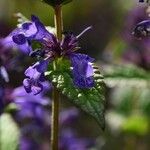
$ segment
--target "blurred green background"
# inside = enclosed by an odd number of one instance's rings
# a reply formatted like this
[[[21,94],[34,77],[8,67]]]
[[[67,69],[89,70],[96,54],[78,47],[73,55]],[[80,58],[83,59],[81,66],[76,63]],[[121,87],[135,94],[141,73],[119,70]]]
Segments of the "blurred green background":
[[[132,30],[135,26],[137,22],[141,21],[149,17],[146,13],[147,7],[145,4],[139,4],[137,0],[132,0],[128,1],[122,0],[75,0],[63,8],[64,31],[72,31],[77,35],[88,26],[93,26],[93,29],[80,38],[81,53],[86,53],[95,58],[101,69],[103,74],[104,74],[107,87],[106,97],[107,101],[106,118],[106,130],[102,133],[94,121],[89,124],[89,118],[86,114],[82,113],[81,118],[83,120],[76,125],[81,134],[97,138],[97,146],[92,150],[149,150],[150,148],[150,87],[149,81],[150,75],[149,71],[150,69],[150,39],[141,41],[136,40],[131,34]],[[53,20],[53,9],[39,0],[0,0],[0,36],[3,37],[7,35],[16,25],[16,19],[13,14],[20,12],[29,18],[31,14],[37,15],[45,25],[52,26],[54,25]],[[21,80],[13,81],[17,86]]]

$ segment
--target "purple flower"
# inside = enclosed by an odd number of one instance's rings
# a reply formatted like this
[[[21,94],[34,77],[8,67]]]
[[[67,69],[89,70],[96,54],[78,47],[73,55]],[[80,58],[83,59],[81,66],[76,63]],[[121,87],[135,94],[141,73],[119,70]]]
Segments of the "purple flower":
[[[28,21],[22,24],[21,25],[21,26],[16,29],[8,36],[4,39],[2,41],[3,44],[12,47],[16,47],[20,49],[25,53],[29,54],[29,56],[40,58],[40,61],[29,67],[25,72],[26,79],[24,79],[23,84],[27,93],[33,93],[33,95],[37,95],[38,94],[43,90],[43,86],[42,84],[45,79],[44,76],[45,71],[47,71],[47,68],[49,61],[59,57],[66,57],[70,59],[72,63],[72,65],[73,71],[72,69],[73,79],[74,85],[78,87],[79,88],[90,88],[94,86],[93,69],[91,63],[95,59],[93,59],[88,56],[83,54],[78,54],[74,52],[79,49],[78,43],[78,39],[87,31],[92,28],[90,27],[86,28],[86,29],[77,36],[76,36],[72,33],[65,33],[62,41],[58,40],[55,35],[47,31],[44,25],[40,22],[39,18],[35,16],[31,16],[31,21]],[[32,42],[36,42],[40,43],[41,47],[39,48],[33,48]]]
[[[20,29],[16,29],[5,38],[0,41],[2,45],[6,48],[15,48],[21,50],[21,52],[26,53],[24,54],[28,54],[31,50],[31,47],[28,42],[27,39],[23,33],[22,34]]]
[[[93,75],[94,73],[93,68],[91,63],[95,60],[87,55],[83,54],[72,54],[70,57],[73,69],[72,68],[73,76],[73,80],[75,85],[80,88],[90,88],[94,86],[94,80]]]
[[[70,108],[66,110],[63,110],[60,114],[60,124],[65,125],[71,124],[72,123],[76,121],[78,117],[79,113],[77,109],[75,108]]]
[[[133,32],[134,36],[138,38],[142,38],[146,37],[150,35],[150,20],[145,20],[137,24]]]
[[[78,137],[71,129],[66,129],[65,131],[64,129],[61,135],[61,139],[60,148],[62,150],[86,150],[92,146],[94,145],[94,143],[91,139],[83,138]]]
[[[18,109],[18,110],[15,115],[16,120],[18,120],[18,122],[23,122],[24,120],[31,119],[31,120],[34,119],[39,122],[43,122],[48,118],[45,118],[47,114],[48,117],[48,115],[44,109],[45,106],[49,105],[50,101],[49,99],[45,97],[41,94],[35,96],[35,95],[28,94],[23,87],[18,87],[12,92],[12,96],[11,96]],[[46,85],[47,87],[47,83],[43,85],[45,86]]]
[[[26,93],[26,92],[23,87],[19,87],[13,90],[12,94],[11,98],[18,108],[16,112],[12,114],[14,118],[17,122],[19,125],[21,133],[19,148],[21,150],[30,150],[35,149],[39,150],[44,149],[49,149],[50,127],[50,109],[46,109],[50,104],[50,100],[43,96],[43,92],[35,96],[31,94]],[[92,147],[95,143],[94,144],[94,139],[85,138],[77,136],[76,132],[70,128],[68,128],[68,125],[76,123],[77,119],[79,113],[76,108],[69,108],[71,109],[63,110],[60,114],[60,124],[64,126],[60,131],[60,140],[59,149],[62,150],[85,150]],[[46,87],[49,85],[45,84],[44,85],[44,90],[46,85]]]
[[[36,40],[40,41],[46,38],[50,39],[52,35],[52,34],[48,32],[44,26],[37,17],[32,15],[31,17],[31,21],[26,22],[22,24],[19,28],[17,28],[5,38],[1,40],[1,43],[6,47],[13,47],[17,48],[23,52],[27,54],[29,54],[32,50],[31,46],[30,44],[32,40]]]
[[[20,150],[33,150],[34,149],[39,150],[39,148],[40,144],[39,144],[32,139],[30,138],[28,138],[22,135],[20,139],[20,148],[19,146]],[[31,130],[31,132],[32,132],[32,131]]]
[[[149,55],[150,51],[149,46],[150,48],[150,41],[149,43],[150,38],[149,36],[140,40],[138,40],[144,36],[142,35],[149,35],[148,28],[149,23],[147,24],[148,19],[146,22],[141,21],[147,19],[147,15],[145,11],[145,7],[137,7],[133,9],[130,11],[128,17],[127,15],[127,19],[125,22],[125,27],[122,34],[123,39],[126,43],[126,50],[124,50],[123,55],[124,62],[125,61],[129,61],[127,62],[133,63],[137,65],[146,69],[149,69],[150,67],[150,59]],[[139,30],[136,33],[136,37],[138,37],[138,39],[131,34],[129,34],[133,31],[134,26],[136,31]],[[138,27],[142,28],[140,29],[138,29]],[[135,28],[135,26],[137,23],[137,25]],[[139,23],[140,21],[140,25]]]
[[[28,78],[24,79],[23,84],[25,89],[27,93],[33,93],[33,95],[36,95],[40,93],[43,89],[43,84],[42,84],[45,80],[44,73],[47,69],[49,60],[48,62],[48,60],[43,60],[39,62],[38,62],[32,66],[30,66],[25,72],[25,76]]]
[[[94,73],[93,68],[91,63],[95,60],[94,59],[85,54],[75,53],[75,51],[79,49],[78,42],[79,37],[81,37],[84,33],[90,29],[92,28],[90,27],[87,28],[77,36],[73,36],[75,35],[72,33],[65,33],[64,39],[62,40],[61,45],[62,50],[63,48],[63,53],[65,53],[70,58],[72,66],[73,81],[76,87],[77,86],[79,88],[90,88],[94,86],[94,80],[93,75]]]

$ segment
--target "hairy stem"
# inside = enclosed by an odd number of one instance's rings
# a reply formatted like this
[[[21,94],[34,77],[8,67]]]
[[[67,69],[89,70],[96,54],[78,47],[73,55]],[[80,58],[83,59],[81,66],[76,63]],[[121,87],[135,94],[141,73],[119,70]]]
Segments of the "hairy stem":
[[[58,150],[58,145],[59,129],[59,93],[56,88],[57,87],[54,87],[53,92],[52,108],[51,129],[51,150]],[[54,9],[55,11],[55,16],[54,16],[56,32],[56,35],[59,41],[62,39],[62,30],[63,26],[62,19],[62,14],[61,5],[57,5],[57,7],[56,5]],[[54,61],[53,66],[54,70],[58,69],[57,68],[57,63],[58,62]]]

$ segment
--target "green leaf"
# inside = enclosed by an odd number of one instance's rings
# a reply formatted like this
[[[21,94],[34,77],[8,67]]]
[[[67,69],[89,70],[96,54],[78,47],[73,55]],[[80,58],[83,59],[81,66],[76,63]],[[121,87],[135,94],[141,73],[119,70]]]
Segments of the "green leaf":
[[[19,139],[19,130],[16,124],[13,120],[9,114],[5,113],[4,114],[0,116],[0,149],[3,150],[16,150],[18,149]]]
[[[95,83],[95,87],[88,89],[82,89],[75,87],[74,83],[73,85],[72,75],[70,67],[70,63],[68,60],[64,59],[59,61],[58,63],[57,70],[55,71],[51,71],[48,73],[51,80],[58,89],[65,95],[75,104],[83,110],[89,114],[97,120],[97,121],[103,130],[104,129],[105,123],[104,114],[105,106],[104,89],[105,85],[103,81],[103,77],[100,73],[98,69],[98,68],[93,65],[94,69],[94,75]],[[52,68],[48,68],[51,70],[52,70]]]
[[[130,64],[131,65],[125,65],[115,66],[111,66],[105,67],[104,73],[105,75],[105,77],[110,78],[126,78],[131,79],[129,78],[145,79],[150,80],[150,73],[141,68],[138,67]]]
[[[120,86],[124,86],[124,87],[128,86],[132,86],[142,88],[144,88],[148,86],[146,85],[150,85],[150,72],[136,66],[129,64],[131,65],[127,64],[129,65],[110,66],[104,66],[104,72],[103,72],[105,79],[105,83],[106,81],[107,85],[112,87],[120,85]]]

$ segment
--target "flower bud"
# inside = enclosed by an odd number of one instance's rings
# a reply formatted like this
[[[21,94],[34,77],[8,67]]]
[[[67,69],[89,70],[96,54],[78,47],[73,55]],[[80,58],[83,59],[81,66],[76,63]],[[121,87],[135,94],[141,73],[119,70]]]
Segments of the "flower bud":
[[[63,5],[68,3],[72,1],[73,0],[41,0],[44,2],[54,7],[57,5]]]

